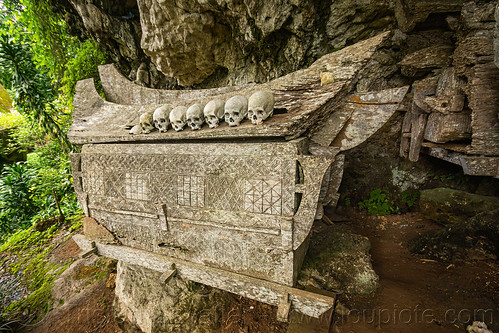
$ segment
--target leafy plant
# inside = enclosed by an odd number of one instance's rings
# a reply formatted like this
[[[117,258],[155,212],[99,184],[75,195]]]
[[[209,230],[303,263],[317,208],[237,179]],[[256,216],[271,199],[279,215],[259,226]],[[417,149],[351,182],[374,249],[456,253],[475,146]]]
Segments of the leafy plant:
[[[16,126],[21,123],[22,119],[21,115],[20,115],[16,113],[10,113],[0,114],[0,129],[2,129],[11,128]]]
[[[96,88],[100,90],[100,80],[97,66],[106,63],[106,56],[99,48],[97,44],[92,40],[87,40],[83,43],[82,43],[76,51],[74,57],[67,62],[65,71],[62,80],[63,85],[61,89],[67,101],[67,105],[72,105],[72,101],[74,96],[76,83],[80,80],[87,78],[93,78],[96,82]]]
[[[370,192],[369,199],[363,200],[358,203],[359,208],[366,210],[373,215],[388,215],[396,212],[399,210],[395,203],[391,198],[391,195],[387,192],[378,188]]]
[[[12,232],[20,228],[24,228],[30,225],[30,218],[36,210],[36,206],[33,195],[32,184],[36,175],[34,171],[28,168],[25,163],[21,162],[5,167],[0,177],[0,203],[3,208],[0,213],[0,233],[4,234]]]
[[[420,195],[420,192],[418,191],[413,191],[407,190],[403,192],[402,193],[402,202],[408,206],[409,208],[415,205],[419,199]]]

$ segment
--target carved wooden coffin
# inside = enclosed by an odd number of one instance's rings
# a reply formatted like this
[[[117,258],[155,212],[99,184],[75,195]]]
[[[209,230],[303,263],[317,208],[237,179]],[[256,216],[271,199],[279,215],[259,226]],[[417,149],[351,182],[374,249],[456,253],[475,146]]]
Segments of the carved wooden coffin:
[[[75,188],[88,216],[94,218],[112,232],[123,245],[267,280],[290,286],[294,284],[297,272],[306,249],[306,241],[315,216],[323,175],[335,157],[307,156],[307,139],[299,139],[287,142],[255,143],[113,144],[86,145],[80,154],[72,156],[75,179]]]

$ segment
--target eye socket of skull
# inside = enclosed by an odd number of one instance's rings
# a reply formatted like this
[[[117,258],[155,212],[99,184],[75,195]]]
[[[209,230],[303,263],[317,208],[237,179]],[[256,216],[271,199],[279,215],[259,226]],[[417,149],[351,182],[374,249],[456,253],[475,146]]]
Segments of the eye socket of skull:
[[[240,116],[239,115],[239,112],[235,111],[234,113],[233,111],[233,115],[236,117]]]
[[[260,116],[263,116],[264,115],[264,111],[262,110],[257,110],[257,114]]]

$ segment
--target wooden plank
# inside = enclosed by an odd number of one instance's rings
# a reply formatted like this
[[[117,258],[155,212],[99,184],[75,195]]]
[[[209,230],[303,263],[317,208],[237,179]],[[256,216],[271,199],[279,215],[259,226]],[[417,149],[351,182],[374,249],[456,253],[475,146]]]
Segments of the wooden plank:
[[[359,145],[370,137],[385,124],[398,109],[410,86],[404,86],[404,87],[389,89],[377,92],[369,92],[356,95],[349,97],[347,108],[354,108],[354,111],[341,130],[330,144],[332,147],[339,147],[341,151],[347,150]],[[327,143],[320,131],[319,134],[312,137],[311,140],[323,144]]]
[[[411,138],[409,152],[409,160],[413,162],[418,161],[421,148],[421,145],[423,141],[426,123],[428,115],[424,113],[419,112],[419,108],[413,104],[411,112],[413,112],[411,127]]]
[[[499,120],[498,116],[499,104],[499,91],[498,87],[499,77],[499,68],[496,67],[493,61],[487,63],[475,65],[473,69],[473,77],[471,81],[470,106],[472,110],[472,126],[473,132],[472,136],[471,153],[491,156],[495,156],[499,155]]]
[[[430,114],[428,118],[424,136],[424,139],[437,143],[445,143],[451,141],[456,141],[460,140],[471,139],[471,115],[467,113],[455,113],[445,115],[435,112]]]
[[[462,166],[464,174],[478,176],[491,176],[499,179],[499,157],[495,157],[475,155],[469,155],[445,149],[445,148],[433,146],[428,147],[424,147],[423,152],[431,156]]]
[[[181,278],[197,282],[265,303],[276,306],[282,301],[282,296],[288,293],[292,309],[311,317],[318,318],[327,311],[334,307],[335,297],[327,296],[287,286],[264,280],[185,261],[177,258],[173,258],[129,247],[96,243],[96,247],[99,255],[123,261],[129,264],[136,265],[161,272],[171,271],[172,263]],[[82,235],[76,235],[72,238],[84,252],[92,249],[92,242],[88,240]]]
[[[401,134],[400,155],[402,157],[407,158],[408,156],[409,151],[411,134],[412,120],[413,113],[411,112],[406,112],[403,119]]]

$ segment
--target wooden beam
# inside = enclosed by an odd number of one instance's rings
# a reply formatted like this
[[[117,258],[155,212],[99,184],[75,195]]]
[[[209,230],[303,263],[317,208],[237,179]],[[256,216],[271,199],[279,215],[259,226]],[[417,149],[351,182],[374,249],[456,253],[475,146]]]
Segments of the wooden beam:
[[[335,306],[335,297],[327,296],[295,288],[256,278],[190,262],[124,246],[95,243],[99,255],[123,261],[129,264],[136,265],[161,272],[170,271],[173,263],[178,275],[182,278],[193,281],[272,305],[277,306],[282,302],[282,296],[289,293],[290,308],[305,315],[317,318]],[[73,235],[74,240],[83,251],[92,250],[92,242],[82,235]]]

